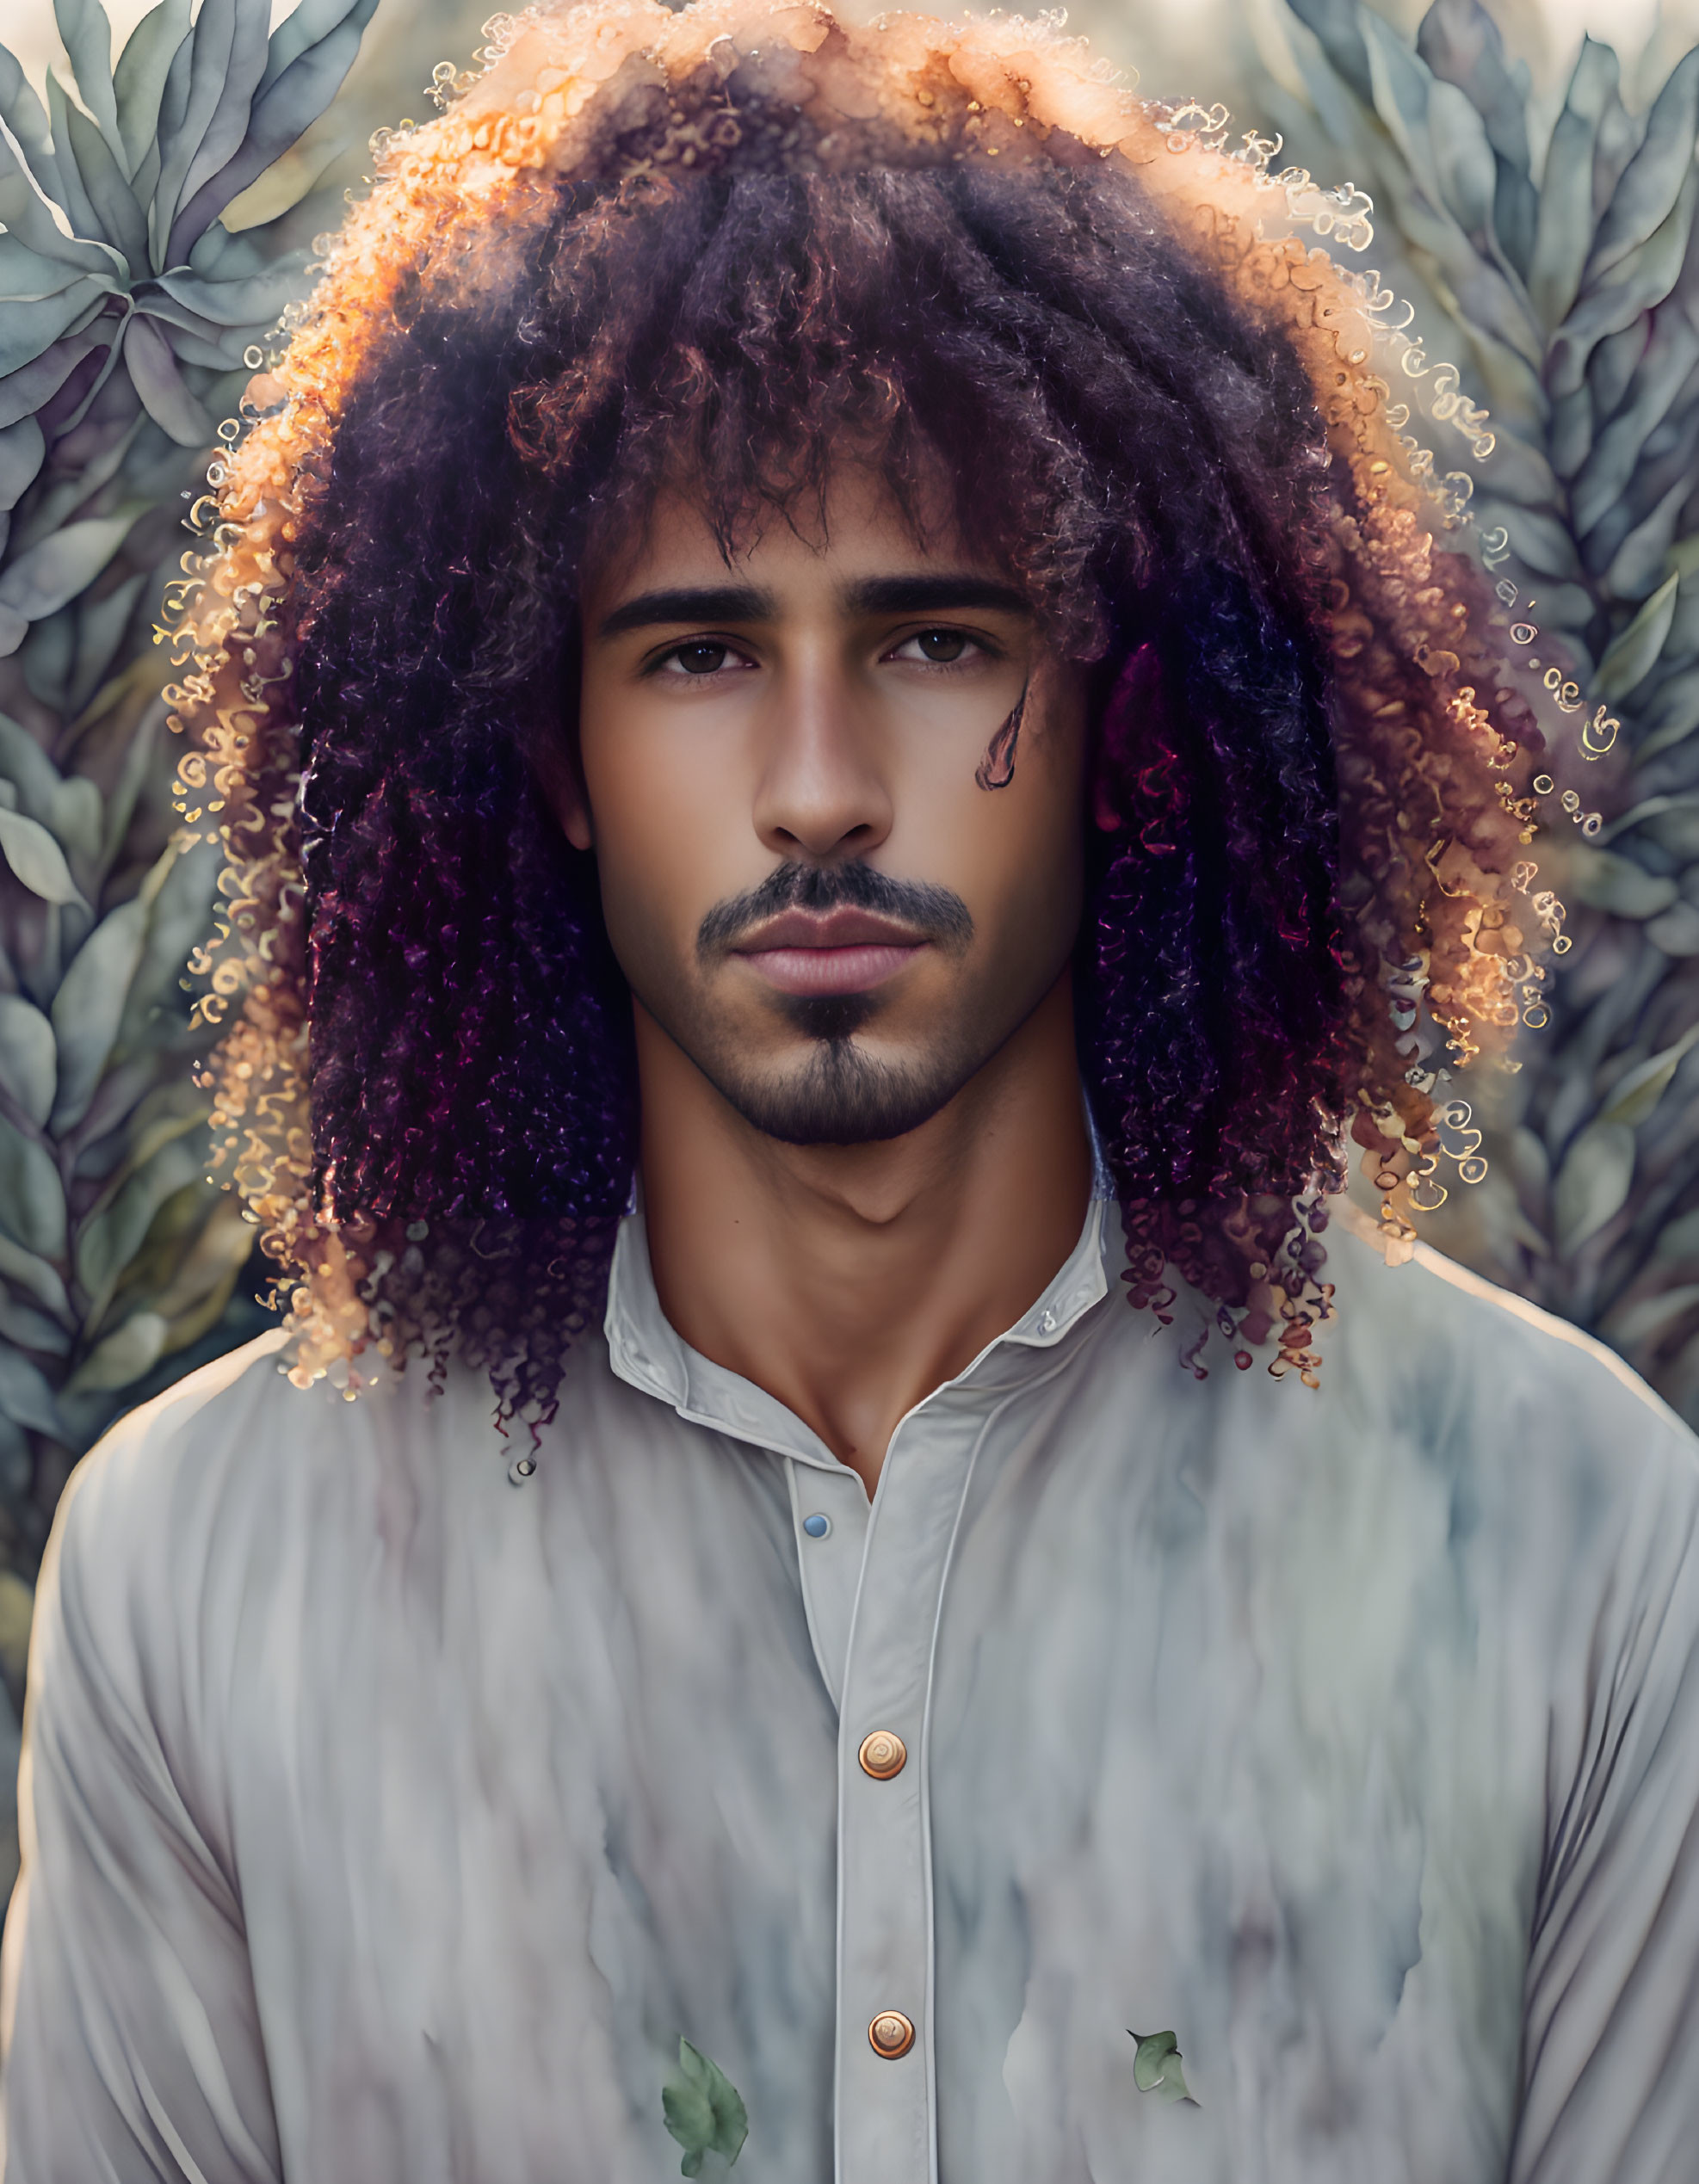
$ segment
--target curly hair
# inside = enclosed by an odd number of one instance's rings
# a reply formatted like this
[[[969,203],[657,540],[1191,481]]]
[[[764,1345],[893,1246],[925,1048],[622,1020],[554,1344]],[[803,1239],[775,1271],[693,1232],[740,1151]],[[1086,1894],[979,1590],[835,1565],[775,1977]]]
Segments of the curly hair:
[[[592,860],[567,846],[539,787],[539,757],[572,737],[581,564],[682,477],[729,551],[762,511],[823,498],[834,447],[867,447],[912,521],[924,477],[948,479],[961,525],[1015,574],[1056,646],[1090,666],[1093,720],[1088,897],[1076,966],[1081,1061],[1127,1229],[1130,1299],[1167,1315],[1177,1274],[1212,1299],[1241,1366],[1274,1336],[1271,1370],[1314,1377],[1326,1203],[1356,1139],[1394,1229],[1433,1200],[1449,1073],[1517,1024],[1547,898],[1529,898],[1536,727],[1507,665],[1493,603],[1378,374],[1372,291],[1298,236],[1308,177],[1272,176],[1257,139],[1231,155],[1208,118],[1139,102],[1047,22],[894,18],[855,28],[816,6],[701,0],[680,13],[633,0],[520,18],[437,120],[390,142],[373,195],[351,212],[285,354],[250,387],[248,434],[214,469],[219,526],[180,628],[195,663],[177,697],[185,798],[219,816],[228,914],[204,957],[219,1165],[260,1223],[296,1336],[294,1373],[356,1386],[413,1355],[484,1367],[504,1416],[548,1414],[567,1348],[596,1310],[632,1176],[637,1098],[627,996],[602,930]]]

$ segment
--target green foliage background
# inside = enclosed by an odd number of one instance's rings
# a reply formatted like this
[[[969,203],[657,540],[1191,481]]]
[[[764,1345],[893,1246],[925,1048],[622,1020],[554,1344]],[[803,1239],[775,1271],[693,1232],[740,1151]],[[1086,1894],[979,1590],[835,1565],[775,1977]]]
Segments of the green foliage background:
[[[418,38],[465,11],[414,7],[405,41],[344,86],[377,0],[305,0],[270,33],[269,0],[162,0],[114,54],[99,0],[53,0],[68,65],[40,97],[16,59],[0,46],[0,1768],[15,1763],[33,1579],[59,1495],[75,1460],[118,1413],[267,1323],[253,1297],[260,1274],[237,1202],[205,1180],[207,1103],[192,1082],[185,964],[210,925],[219,852],[189,837],[172,803],[176,753],[165,728],[170,658],[155,638],[190,537],[183,527],[255,363],[306,280],[308,238],[335,222],[371,127],[419,100]],[[16,1849],[0,1832],[0,1887]]]
[[[153,639],[221,425],[306,275],[307,238],[333,221],[371,130],[419,108],[436,56],[472,52],[481,11],[444,0],[389,7],[364,40],[377,0],[306,0],[272,32],[267,0],[161,0],[114,58],[99,0],[53,0],[70,71],[40,97],[0,46],[0,1770],[15,1760],[33,1576],[68,1470],[114,1415],[262,1325],[249,1230],[204,1175],[205,1102],[192,1084],[184,965],[210,922],[216,853],[182,837],[165,721],[169,658]],[[1473,469],[1480,533],[1540,656],[1584,693],[1554,767],[1553,848],[1536,852],[1562,885],[1574,945],[1552,982],[1551,1021],[1475,1114],[1490,1172],[1434,1217],[1434,1238],[1495,1279],[1605,1336],[1699,1424],[1699,52],[1681,59],[1645,99],[1625,99],[1616,55],[1588,41],[1560,100],[1542,99],[1478,0],[1436,0],[1412,40],[1360,0],[1268,0],[1220,59],[1221,83],[1253,87],[1239,126],[1275,124],[1321,181],[1355,180],[1375,197],[1380,271],[1418,310],[1400,391],[1443,468]],[[1478,467],[1449,423],[1458,393],[1489,408],[1498,445]],[[1084,22],[1115,59],[1138,58],[1137,12],[1100,0]],[[1579,734],[1601,702],[1619,725],[1608,754],[1583,758]],[[1146,81],[1146,91],[1213,96],[1209,83]]]
[[[1615,52],[1587,39],[1558,102],[1541,102],[1480,0],[1436,0],[1411,42],[1359,0],[1293,0],[1283,18],[1288,65],[1259,97],[1303,163],[1359,182],[1376,201],[1376,255],[1391,287],[1418,306],[1402,394],[1442,460],[1473,470],[1475,522],[1528,652],[1583,694],[1556,748],[1537,857],[1560,885],[1574,946],[1554,971],[1549,1026],[1523,1040],[1518,1072],[1486,1086],[1477,1102],[1490,1171],[1478,1189],[1456,1193],[1430,1225],[1433,1239],[1489,1276],[1609,1341],[1693,1422],[1699,1425],[1699,49],[1686,53],[1631,111]],[[1440,357],[1455,361],[1464,393],[1487,405],[1498,444],[1473,466],[1433,397]]]

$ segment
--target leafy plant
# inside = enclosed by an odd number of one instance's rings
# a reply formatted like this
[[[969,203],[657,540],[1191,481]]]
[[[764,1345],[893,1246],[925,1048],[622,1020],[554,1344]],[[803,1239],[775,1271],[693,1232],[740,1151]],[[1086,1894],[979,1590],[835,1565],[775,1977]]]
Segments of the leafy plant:
[[[1182,2101],[1198,2107],[1186,2085],[1176,2034],[1171,2029],[1145,2036],[1129,2031],[1128,2036],[1135,2041],[1134,2082],[1140,2091],[1155,2094],[1159,2101],[1169,2103]]]
[[[31,1575],[68,1468],[116,1410],[244,1331],[230,1316],[232,1290],[252,1241],[233,1201],[205,1181],[206,1101],[191,1083],[183,961],[210,923],[219,851],[176,822],[156,618],[184,545],[182,516],[264,336],[303,283],[302,259],[278,255],[308,176],[278,165],[339,88],[377,0],[306,0],[269,36],[269,0],[160,0],[112,63],[109,24],[98,0],[54,0],[71,77],[49,79],[45,107],[11,52],[0,46],[0,1667],[16,1700]],[[251,225],[221,219],[244,191]]]
[[[1699,247],[1693,231],[1699,194],[1699,50],[1679,60],[1643,114],[1624,105],[1616,52],[1588,38],[1544,143],[1529,80],[1479,0],[1436,0],[1411,43],[1361,0],[1290,0],[1289,51],[1305,93],[1270,83],[1260,96],[1303,157],[1369,189],[1396,287],[1418,301],[1418,327],[1455,344],[1463,394],[1488,405],[1498,445],[1480,465],[1473,507],[1512,634],[1572,723],[1568,748],[1554,751],[1539,858],[1561,885],[1573,944],[1549,985],[1549,1023],[1519,1048],[1521,1069],[1486,1122],[1488,1180],[1445,1208],[1435,1238],[1493,1277],[1612,1342],[1680,1408],[1699,1422]],[[1440,377],[1419,347],[1402,358],[1414,404]],[[1442,430],[1455,399],[1442,389],[1425,413]]]
[[[728,2168],[735,2163],[747,2135],[748,2121],[744,2101],[720,2067],[681,2036],[678,2065],[662,2089],[663,2113],[667,2132],[684,2149],[680,2174],[689,2179],[700,2175],[707,2153],[721,2155]]]

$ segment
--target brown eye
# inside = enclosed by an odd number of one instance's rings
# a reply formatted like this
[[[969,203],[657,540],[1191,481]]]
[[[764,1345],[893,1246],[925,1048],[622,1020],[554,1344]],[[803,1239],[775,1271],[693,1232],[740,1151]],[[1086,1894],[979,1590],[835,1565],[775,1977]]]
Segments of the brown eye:
[[[953,663],[962,657],[968,641],[961,632],[942,629],[923,632],[915,640],[924,658],[936,663]]]
[[[671,657],[689,675],[704,675],[714,673],[724,666],[728,657],[729,648],[723,644],[701,639],[677,647]]]

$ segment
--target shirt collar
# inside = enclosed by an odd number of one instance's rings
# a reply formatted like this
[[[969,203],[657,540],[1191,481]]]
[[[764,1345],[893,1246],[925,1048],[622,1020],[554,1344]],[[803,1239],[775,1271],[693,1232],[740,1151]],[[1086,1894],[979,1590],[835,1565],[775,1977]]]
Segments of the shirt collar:
[[[684,1420],[834,1471],[843,1468],[822,1441],[774,1397],[745,1379],[702,1356],[681,1338],[665,1317],[655,1289],[642,1212],[630,1212],[621,1223],[611,1267],[604,1327],[612,1370],[630,1385],[672,1406]],[[1095,1195],[1074,1250],[1029,1311],[982,1350],[963,1371],[924,1398],[917,1411],[947,1400],[954,1391],[985,1383],[1006,1384],[1011,1369],[1036,1368],[1043,1360],[1033,1354],[1053,1348],[1109,1291],[1108,1257],[1114,1238],[1106,1199]]]

